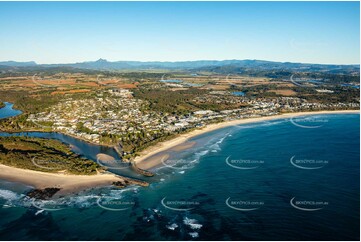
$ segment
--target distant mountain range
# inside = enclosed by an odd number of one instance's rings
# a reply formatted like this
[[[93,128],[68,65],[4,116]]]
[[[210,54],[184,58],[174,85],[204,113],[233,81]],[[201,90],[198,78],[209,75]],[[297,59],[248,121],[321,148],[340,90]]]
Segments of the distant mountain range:
[[[214,60],[185,61],[173,62],[164,62],[154,61],[150,62],[132,61],[119,61],[111,62],[104,59],[98,59],[100,60],[86,62],[63,64],[37,64],[35,61],[25,62],[5,61],[0,63],[0,67],[40,67],[44,68],[49,67],[62,67],[95,70],[144,70],[161,69],[180,70],[203,71],[226,72],[232,71],[233,72],[252,69],[263,70],[281,70],[304,71],[318,71],[337,72],[341,71],[352,72],[359,72],[360,65],[335,65],[313,64],[299,63],[266,61],[262,60],[224,60],[220,61]]]
[[[36,66],[37,64],[37,63],[33,61],[25,62],[8,61],[2,61],[4,62],[0,62],[0,66],[6,66],[17,67],[32,66]]]

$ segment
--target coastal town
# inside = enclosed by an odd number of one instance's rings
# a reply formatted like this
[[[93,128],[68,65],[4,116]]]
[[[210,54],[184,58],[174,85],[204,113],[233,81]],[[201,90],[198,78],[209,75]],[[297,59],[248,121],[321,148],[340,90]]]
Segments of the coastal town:
[[[359,103],[332,103],[326,104],[313,102],[309,102],[304,99],[293,97],[261,98],[251,98],[243,96],[236,96],[231,93],[219,92],[212,92],[202,96],[196,97],[194,101],[199,103],[206,102],[210,99],[217,103],[225,103],[229,105],[237,104],[240,108],[234,109],[227,109],[218,111],[206,110],[198,110],[182,115],[177,115],[170,113],[165,113],[157,112],[148,108],[149,104],[147,101],[135,98],[131,90],[118,88],[113,88],[108,90],[98,91],[93,95],[89,95],[81,99],[66,98],[46,111],[29,115],[27,121],[32,122],[40,128],[61,132],[80,138],[93,143],[102,144],[123,143],[129,141],[147,138],[151,141],[155,136],[160,137],[165,134],[170,134],[184,132],[190,129],[202,127],[210,123],[275,115],[282,113],[308,111],[331,110],[359,109]]]
[[[360,5],[360,1],[171,1],[0,1],[0,241],[270,241],[360,241]]]

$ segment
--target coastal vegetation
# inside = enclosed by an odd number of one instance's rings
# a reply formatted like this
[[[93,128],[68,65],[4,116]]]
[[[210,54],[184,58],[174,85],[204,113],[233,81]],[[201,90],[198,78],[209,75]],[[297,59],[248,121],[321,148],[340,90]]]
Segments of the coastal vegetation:
[[[96,174],[98,170],[101,171],[101,167],[96,162],[83,158],[72,152],[68,146],[59,141],[40,138],[20,137],[0,137],[0,163],[8,166],[45,172],[61,172],[65,174],[88,175]]]
[[[340,72],[296,71],[292,69],[251,69],[226,66],[217,68],[204,68],[188,70],[133,70],[120,72],[100,70],[83,70],[51,68],[19,69],[3,72],[0,78],[0,102],[14,102],[14,108],[23,111],[20,115],[0,120],[0,130],[9,132],[22,131],[44,131],[59,132],[94,143],[119,147],[118,152],[126,160],[131,160],[146,148],[207,124],[229,120],[274,115],[280,113],[322,110],[359,109],[359,90],[356,82],[360,75],[352,68]],[[291,75],[303,85],[296,85],[289,80]]]
[[[149,109],[165,113],[169,113],[177,115],[185,115],[195,111],[204,110],[220,111],[222,110],[238,108],[241,105],[238,103],[233,103],[228,101],[234,98],[229,94],[227,95],[223,94],[224,97],[218,95],[215,100],[214,96],[209,96],[210,91],[208,90],[192,87],[185,90],[177,90],[171,91],[166,88],[151,89],[147,88],[140,88],[134,91],[134,97],[145,100],[149,102]],[[205,96],[209,97],[200,101],[197,99],[200,97],[207,97]]]
[[[170,91],[164,88],[162,89],[156,89],[140,88],[134,91],[134,96],[137,98],[147,100],[149,103],[149,108],[161,112],[165,112],[175,114],[179,114],[179,115],[188,113],[191,111],[199,110],[200,109],[191,102],[197,96],[208,93],[204,90],[193,88],[183,91]]]

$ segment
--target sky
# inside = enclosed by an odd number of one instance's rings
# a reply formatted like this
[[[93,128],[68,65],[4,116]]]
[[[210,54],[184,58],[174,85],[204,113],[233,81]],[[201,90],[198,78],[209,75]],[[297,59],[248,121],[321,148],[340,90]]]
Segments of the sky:
[[[228,59],[253,59],[274,61],[331,64],[360,64],[360,2],[354,2],[0,2],[0,61],[35,61],[40,64],[49,63],[70,63],[96,60],[102,58],[111,61],[130,60],[147,61],[223,60]]]

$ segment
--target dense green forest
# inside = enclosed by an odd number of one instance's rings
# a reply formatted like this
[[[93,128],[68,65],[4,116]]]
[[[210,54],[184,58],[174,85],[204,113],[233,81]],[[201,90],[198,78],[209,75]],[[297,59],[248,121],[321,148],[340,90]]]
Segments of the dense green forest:
[[[207,93],[207,91],[201,89],[193,88],[186,90],[175,91],[171,91],[165,88],[161,89],[154,89],[140,88],[136,90],[135,89],[134,94],[135,98],[146,100],[150,103],[149,108],[153,110],[174,114],[186,114],[192,111],[199,110],[199,108],[195,106],[192,102],[193,99],[198,96]]]
[[[39,138],[19,137],[0,137],[0,163],[6,165],[21,168],[41,171],[46,172],[56,172],[63,171],[70,174],[79,174],[87,175],[96,174],[100,167],[96,162],[83,158],[72,152],[68,146],[59,141]]]

